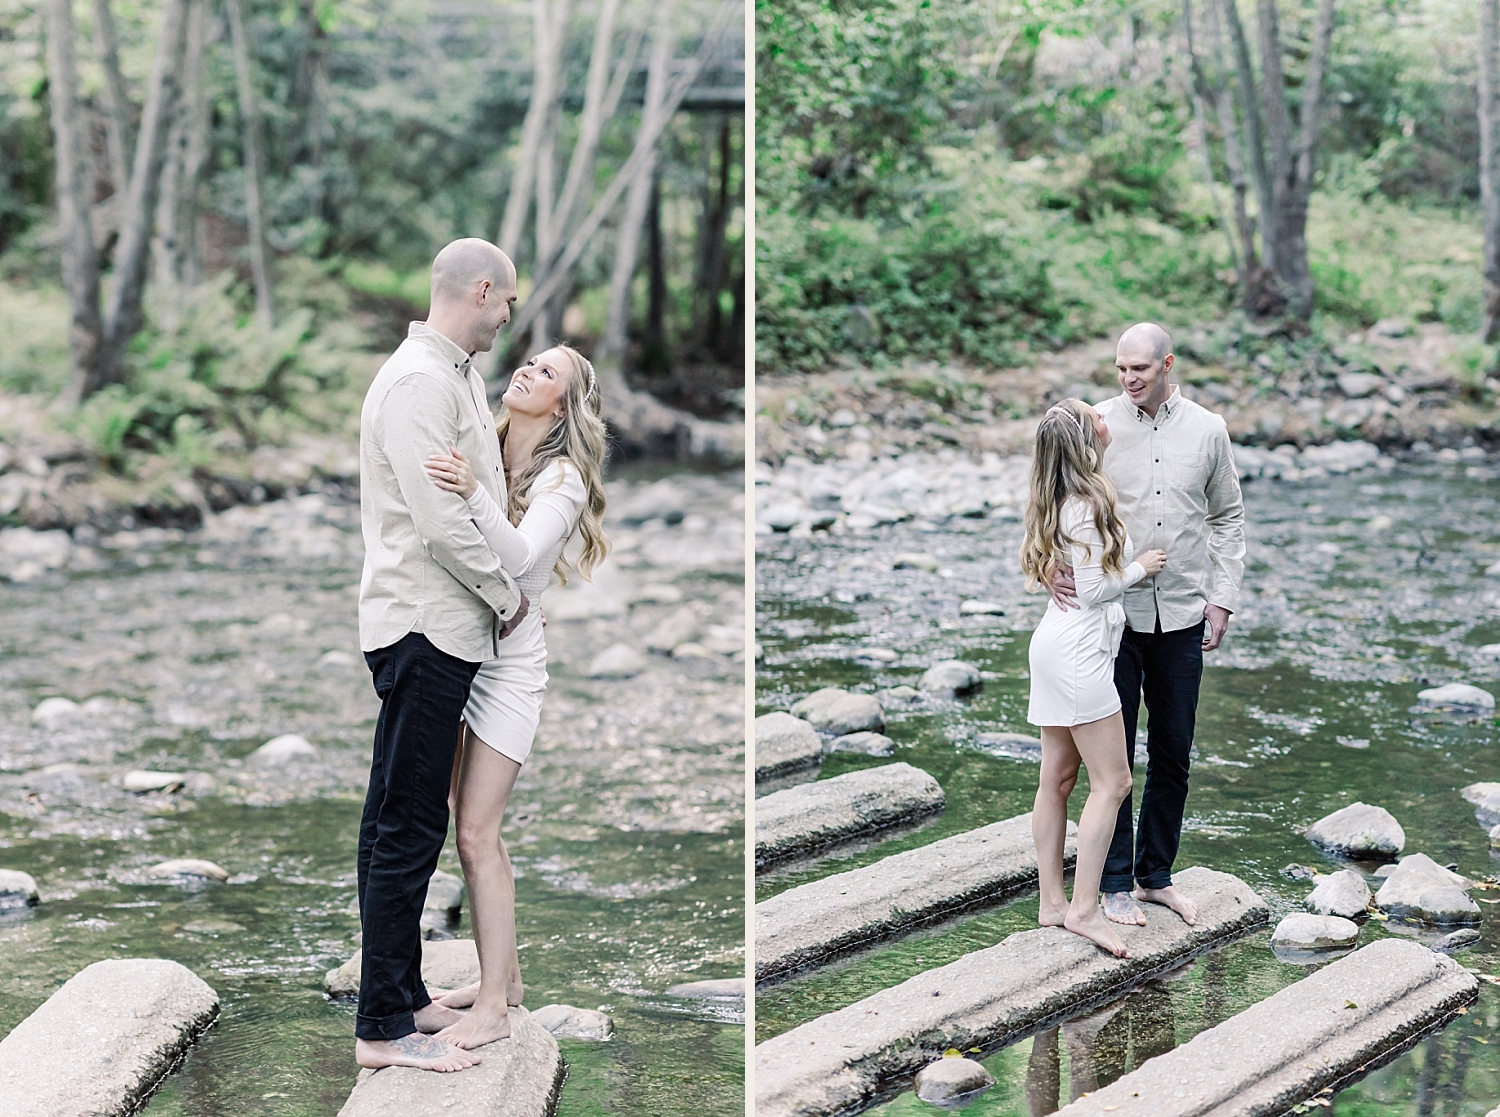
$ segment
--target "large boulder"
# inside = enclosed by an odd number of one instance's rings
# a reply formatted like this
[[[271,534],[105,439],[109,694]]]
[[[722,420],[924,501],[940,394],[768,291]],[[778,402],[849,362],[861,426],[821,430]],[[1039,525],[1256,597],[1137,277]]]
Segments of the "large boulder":
[[[1391,859],[1400,854],[1405,842],[1404,832],[1397,820],[1383,808],[1356,802],[1324,817],[1307,829],[1306,835],[1311,841],[1333,852],[1360,859]]]
[[[757,779],[767,779],[815,766],[821,762],[824,750],[821,738],[809,722],[782,711],[776,711],[756,717],[754,724],[755,772]]]
[[[1467,894],[1470,881],[1437,864],[1424,854],[1416,854],[1403,859],[1386,879],[1375,896],[1376,905],[1389,915],[1441,926],[1478,923],[1481,915],[1479,907]]]
[[[981,672],[973,666],[958,660],[944,660],[934,664],[925,671],[919,682],[920,690],[932,693],[954,695],[972,692],[982,685]]]
[[[852,693],[840,688],[829,687],[818,690],[792,706],[791,714],[806,719],[815,729],[838,736],[861,731],[882,731],[885,727],[884,712],[878,700],[869,695]]]
[[[1333,916],[1294,913],[1283,918],[1272,932],[1272,949],[1291,951],[1317,951],[1345,949],[1354,946],[1358,939],[1359,927],[1350,920]]]
[[[1350,920],[1366,913],[1371,894],[1369,888],[1364,879],[1358,872],[1346,869],[1318,878],[1316,886],[1307,899],[1306,905],[1310,912],[1324,916],[1335,916]]]

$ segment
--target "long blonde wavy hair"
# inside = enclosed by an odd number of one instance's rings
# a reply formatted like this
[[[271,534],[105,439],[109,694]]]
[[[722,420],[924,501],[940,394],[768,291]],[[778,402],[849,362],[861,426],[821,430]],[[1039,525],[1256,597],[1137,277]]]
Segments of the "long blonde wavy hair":
[[[1067,547],[1080,542],[1066,535],[1061,524],[1062,508],[1069,498],[1081,499],[1091,510],[1093,521],[1105,545],[1101,565],[1106,574],[1120,574],[1124,568],[1125,527],[1118,514],[1116,490],[1102,469],[1104,449],[1081,400],[1067,398],[1047,411],[1038,427],[1030,475],[1029,495],[1024,517],[1024,536],[1020,557],[1028,591],[1046,584],[1061,566],[1069,565]]]
[[[584,544],[577,557],[577,570],[587,579],[609,552],[609,543],[601,525],[606,503],[602,480],[602,470],[607,451],[607,432],[602,416],[602,387],[597,383],[591,363],[574,348],[562,344],[552,347],[564,354],[573,366],[564,398],[563,413],[537,447],[530,462],[515,477],[507,476],[507,516],[514,525],[520,522],[531,502],[533,483],[550,464],[561,458],[579,470],[586,493],[586,500],[575,529]],[[508,409],[503,407],[495,423],[499,441],[503,449],[511,418]],[[554,569],[562,583],[567,584],[570,566],[561,555]]]

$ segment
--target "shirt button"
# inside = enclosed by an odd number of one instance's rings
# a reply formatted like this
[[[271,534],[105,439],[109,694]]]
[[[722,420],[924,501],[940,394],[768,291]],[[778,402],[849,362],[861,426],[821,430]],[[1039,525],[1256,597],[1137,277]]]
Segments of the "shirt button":
[[[1155,462],[1159,463],[1160,459],[1158,458],[1154,459]]]
[[[1161,495],[1161,490],[1156,490],[1156,495]]]

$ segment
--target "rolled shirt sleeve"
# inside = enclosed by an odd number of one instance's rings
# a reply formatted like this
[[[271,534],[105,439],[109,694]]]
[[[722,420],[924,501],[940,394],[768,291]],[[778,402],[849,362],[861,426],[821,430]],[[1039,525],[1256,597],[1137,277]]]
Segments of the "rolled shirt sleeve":
[[[1244,572],[1245,544],[1243,498],[1227,428],[1220,419],[1214,443],[1214,467],[1206,489],[1207,509],[1206,520],[1209,530],[1207,543],[1211,573],[1211,586],[1207,603],[1235,612]]]

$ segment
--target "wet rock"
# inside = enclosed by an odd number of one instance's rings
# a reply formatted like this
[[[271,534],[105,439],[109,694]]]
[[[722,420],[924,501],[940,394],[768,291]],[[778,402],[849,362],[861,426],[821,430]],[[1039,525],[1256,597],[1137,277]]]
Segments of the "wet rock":
[[[791,706],[791,713],[806,720],[818,730],[836,735],[842,735],[865,730],[880,731],[885,727],[884,712],[878,700],[869,695],[852,693],[840,688],[822,688]]]
[[[804,514],[805,510],[801,505],[789,502],[782,502],[769,506],[760,513],[759,520],[774,532],[788,532],[798,524]]]
[[[1355,858],[1390,859],[1398,855],[1404,847],[1405,834],[1397,820],[1383,808],[1356,802],[1326,816],[1313,824],[1305,833],[1309,840],[1331,851]]]
[[[1306,900],[1306,907],[1314,914],[1352,919],[1367,912],[1371,893],[1368,886],[1359,872],[1345,869],[1319,879],[1313,891]]]
[[[39,892],[34,878],[22,871],[0,869],[0,912],[37,905],[39,901]]]
[[[670,987],[667,991],[667,995],[691,999],[722,1000],[744,999],[746,992],[746,983],[744,978],[728,978],[702,980],[678,984]]]
[[[253,762],[270,766],[284,765],[301,758],[309,758],[317,756],[317,748],[301,736],[294,734],[286,734],[274,738],[266,742],[253,751],[247,759]]]
[[[1461,928],[1443,936],[1430,945],[1432,950],[1446,954],[1453,954],[1470,947],[1479,941],[1481,935],[1479,930],[1472,928]]]
[[[784,712],[777,711],[756,717],[754,724],[756,780],[768,779],[816,766],[822,760],[824,749],[821,739],[809,722]]]
[[[1478,687],[1461,683],[1453,683],[1420,691],[1417,696],[1419,705],[1427,710],[1485,713],[1495,711],[1495,700],[1492,694]]]
[[[917,569],[929,572],[937,572],[939,564],[934,556],[924,553],[904,553],[896,556],[893,561],[893,569]]]
[[[1500,824],[1500,782],[1481,782],[1465,786],[1460,792],[1462,798],[1474,805],[1476,816],[1482,824],[1490,826]]]
[[[608,1039],[613,1029],[611,1018],[603,1012],[556,1004],[549,1004],[531,1013],[531,1019],[555,1037],[592,1041],[603,1041]]]
[[[658,518],[668,524],[680,523],[687,512],[688,495],[680,486],[669,479],[664,479],[645,486],[635,491],[610,510],[613,518],[621,523],[633,525]]]
[[[942,1108],[957,1108],[967,1104],[994,1085],[996,1080],[980,1062],[964,1057],[945,1057],[930,1064],[917,1074],[915,1082],[917,1096],[920,1100]]]
[[[881,733],[864,731],[836,737],[828,746],[830,752],[852,752],[874,757],[885,758],[893,755],[895,744],[891,738]]]
[[[670,654],[678,646],[692,641],[697,634],[699,625],[697,615],[690,606],[682,606],[657,624],[645,637],[644,644],[649,651],[661,654]]]
[[[922,702],[922,694],[914,688],[906,685],[900,685],[895,687],[881,690],[876,692],[875,697],[884,707],[908,707],[918,705]]]
[[[647,660],[638,650],[624,643],[616,643],[597,654],[589,663],[584,672],[587,678],[628,678],[640,673],[647,665]]]
[[[1312,868],[1294,863],[1286,866],[1281,870],[1281,875],[1285,878],[1292,881],[1305,881],[1314,880],[1318,875]]]
[[[424,900],[424,916],[436,916],[451,925],[459,922],[466,893],[465,884],[462,878],[441,870],[435,870],[430,879]]]
[[[31,720],[33,724],[49,727],[55,722],[77,715],[81,709],[78,704],[69,699],[61,697],[51,697],[42,700],[32,711]]]
[[[1500,823],[1490,829],[1489,834],[1490,848],[1500,850]]]
[[[995,756],[1031,762],[1041,762],[1042,743],[1039,738],[1020,733],[993,731],[983,731],[975,735],[974,744],[976,748]]]
[[[981,600],[968,600],[961,603],[959,611],[961,616],[987,615],[1000,616],[1005,615],[1005,609],[1000,603]]]
[[[919,689],[932,693],[955,695],[969,693],[983,685],[980,671],[971,665],[958,660],[945,660],[934,664],[925,671],[919,681]]]
[[[1465,892],[1470,882],[1437,864],[1423,854],[1417,854],[1403,859],[1386,879],[1375,896],[1375,904],[1388,915],[1442,926],[1446,925],[1476,923],[1480,921],[1480,908]]]
[[[1337,377],[1337,382],[1340,392],[1350,399],[1359,399],[1372,395],[1384,386],[1384,378],[1376,374],[1360,372],[1344,372]]]
[[[874,663],[892,663],[899,659],[899,654],[892,649],[881,647],[862,647],[853,652],[851,658],[856,660]]]
[[[1348,919],[1333,916],[1295,913],[1283,918],[1273,931],[1271,942],[1273,949],[1295,951],[1320,951],[1342,949],[1352,946],[1358,941],[1359,926]]]
[[[225,869],[210,861],[199,859],[174,859],[159,863],[146,870],[148,876],[155,878],[170,878],[197,877],[221,882],[228,880],[229,874]]]
[[[340,668],[353,667],[361,661],[352,653],[336,649],[325,652],[317,661],[319,666]]]
[[[218,1014],[219,1000],[215,991],[183,965],[163,959],[117,959],[97,962],[76,974],[0,1042],[0,1092],[6,1117],[74,1117],[136,1113]]]
[[[186,778],[183,773],[163,772],[144,770],[134,770],[126,773],[122,780],[122,786],[126,791],[134,793],[161,792],[170,792],[183,788]]]
[[[184,931],[199,934],[243,933],[246,929],[243,925],[227,920],[208,918],[190,921],[183,925]]]
[[[942,810],[946,802],[941,788],[931,775],[902,761],[778,791],[757,801],[755,825],[756,857],[757,866],[778,862],[869,833],[919,819]]]
[[[713,652],[722,655],[733,655],[743,651],[745,644],[745,636],[743,628],[729,625],[709,625],[700,638],[700,644]]]
[[[424,983],[431,988],[451,990],[468,985],[479,979],[480,971],[477,948],[473,940],[467,939],[423,940],[421,946],[422,955],[421,970]],[[338,968],[328,971],[325,977],[325,990],[333,997],[358,996],[360,984],[362,952],[357,950],[351,958]]]

